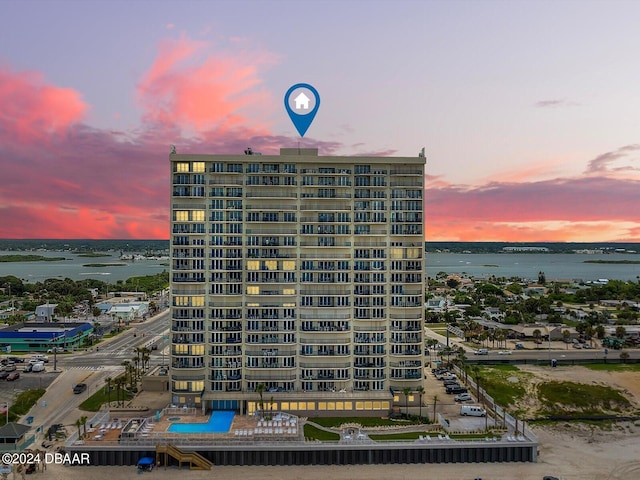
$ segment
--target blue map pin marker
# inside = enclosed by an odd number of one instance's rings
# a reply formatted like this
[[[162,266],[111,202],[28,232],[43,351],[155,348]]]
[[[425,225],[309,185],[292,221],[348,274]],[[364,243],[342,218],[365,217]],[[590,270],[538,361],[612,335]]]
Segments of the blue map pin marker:
[[[304,83],[298,83],[289,88],[284,97],[284,102],[286,110],[291,120],[301,137],[303,137],[313,121],[320,105],[320,97],[316,89],[311,85]],[[291,108],[289,96],[298,89],[305,89],[312,93],[315,98],[313,104],[313,108],[309,108],[311,100],[302,90],[293,100],[294,104],[294,109]]]

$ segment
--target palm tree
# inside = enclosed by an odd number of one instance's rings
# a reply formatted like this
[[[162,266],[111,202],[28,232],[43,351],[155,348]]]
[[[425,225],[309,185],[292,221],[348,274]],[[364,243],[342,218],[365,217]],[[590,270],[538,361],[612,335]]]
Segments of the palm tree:
[[[80,418],[80,422],[83,427],[83,434],[86,438],[86,425],[88,418],[87,416],[81,416]]]
[[[410,387],[406,387],[404,388],[403,389],[403,394],[405,398],[406,418],[409,418],[408,409],[408,405],[409,395],[410,395],[412,390],[411,389]]]
[[[629,352],[626,351],[622,351],[620,354],[620,358],[624,364],[626,362],[630,357],[630,356]]]
[[[107,377],[105,380],[105,382],[107,385],[107,404],[109,407],[110,403],[110,399],[111,383],[112,379],[111,377]]]
[[[436,421],[436,409],[438,400],[438,396],[434,394],[433,399],[433,423],[437,422]]]
[[[590,346],[593,346],[593,337],[595,333],[595,328],[591,325],[587,325],[587,326],[584,333],[585,337],[589,342]]]
[[[480,368],[477,366],[473,366],[475,367],[472,367],[473,374],[476,385],[476,394],[479,401],[480,399],[480,377],[481,379],[480,372]]]
[[[267,389],[265,384],[261,383],[256,386],[255,390],[259,395],[260,399],[259,400],[259,405],[261,416],[264,420],[264,405],[263,394],[266,390]]]
[[[148,363],[150,359],[151,350],[149,348],[145,347],[141,347],[136,350],[139,350],[140,363],[142,371],[148,367]]]
[[[81,431],[80,428],[81,424],[81,420],[78,418],[75,423],[76,426],[78,430],[78,439],[81,439],[82,437]]]
[[[422,421],[421,409],[422,407],[422,399],[425,392],[425,390],[423,386],[421,386],[416,389],[416,391],[419,396],[419,418],[421,423]]]
[[[121,363],[121,365],[125,367],[125,372],[127,373],[129,380],[130,387],[133,388],[134,384],[134,379],[132,371],[132,366],[130,360],[126,360]]]
[[[146,348],[144,349],[147,350],[143,353],[142,358],[143,369],[147,369],[149,365],[150,357],[150,350]]]
[[[536,344],[540,344],[541,342],[541,337],[542,335],[540,330],[538,329],[534,329],[532,333],[532,335]]]
[[[135,368],[134,373],[134,380],[137,382],[139,368],[140,358],[138,353],[137,355],[131,358],[131,362],[133,363]]]
[[[118,377],[115,381],[116,389],[117,405],[119,406],[123,406],[124,404],[124,392],[122,388],[124,384],[125,380],[123,377]],[[120,400],[120,393],[122,389],[122,395],[123,399],[121,404]]]

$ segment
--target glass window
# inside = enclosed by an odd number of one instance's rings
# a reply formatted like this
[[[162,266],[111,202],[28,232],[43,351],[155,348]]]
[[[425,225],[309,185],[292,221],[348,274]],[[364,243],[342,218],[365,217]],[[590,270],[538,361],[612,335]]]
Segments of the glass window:
[[[179,162],[181,163],[176,163],[176,172],[183,173],[189,172],[189,163],[183,162]]]
[[[176,211],[175,210],[174,216],[175,214],[175,221],[189,221],[189,211],[185,211],[180,210]]]
[[[192,167],[192,171],[196,173],[204,173],[205,171],[205,163],[203,162],[193,162]]]

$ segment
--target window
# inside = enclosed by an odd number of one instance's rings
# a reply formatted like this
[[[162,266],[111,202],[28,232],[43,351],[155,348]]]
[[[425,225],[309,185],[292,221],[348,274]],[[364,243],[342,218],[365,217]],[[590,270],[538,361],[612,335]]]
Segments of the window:
[[[203,162],[193,162],[192,167],[192,171],[196,173],[203,173],[206,171],[205,168],[205,163]]]
[[[175,164],[175,171],[181,173],[185,173],[190,171],[189,167],[189,163],[184,162],[180,162]]]
[[[185,211],[179,210],[174,212],[174,220],[180,222],[184,222],[189,221],[189,211]]]

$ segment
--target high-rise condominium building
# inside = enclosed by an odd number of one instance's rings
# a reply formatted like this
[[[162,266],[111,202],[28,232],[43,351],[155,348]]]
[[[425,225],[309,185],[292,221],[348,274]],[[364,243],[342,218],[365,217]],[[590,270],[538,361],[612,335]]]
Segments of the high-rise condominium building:
[[[321,157],[315,149],[281,149],[280,155],[268,156],[245,151],[245,155],[171,155],[171,389],[175,404],[214,409],[233,409],[249,414],[259,407],[301,414],[326,411],[334,415],[360,413],[385,413],[393,406],[395,394],[408,387],[415,392],[422,384],[424,361],[424,227],[423,198],[424,158],[352,157]]]

